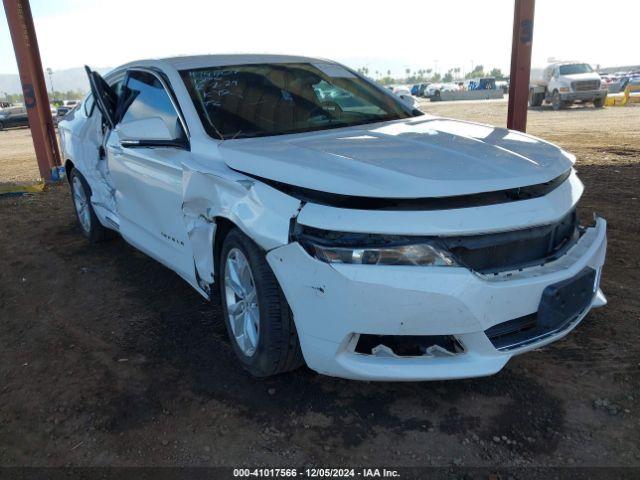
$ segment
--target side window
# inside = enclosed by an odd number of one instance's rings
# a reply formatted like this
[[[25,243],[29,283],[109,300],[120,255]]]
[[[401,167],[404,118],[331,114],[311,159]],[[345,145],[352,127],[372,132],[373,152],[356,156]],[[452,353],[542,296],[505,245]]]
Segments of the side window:
[[[171,133],[174,139],[180,139],[185,136],[181,126],[178,115],[167,92],[160,81],[152,73],[137,71],[131,71],[129,75],[121,96],[121,101],[118,111],[123,112],[120,116],[120,124],[152,117],[158,117],[162,119]]]
[[[92,92],[87,97],[83,102],[84,112],[87,117],[91,117],[95,109],[95,102]],[[121,92],[124,78],[120,78],[113,83],[109,83],[114,92],[119,96]]]

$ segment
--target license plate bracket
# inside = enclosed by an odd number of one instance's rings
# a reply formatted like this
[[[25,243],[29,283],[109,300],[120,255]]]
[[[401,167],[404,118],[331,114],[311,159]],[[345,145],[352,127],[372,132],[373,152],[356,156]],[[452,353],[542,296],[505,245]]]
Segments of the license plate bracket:
[[[591,303],[595,294],[597,271],[590,267],[586,267],[574,277],[562,281],[548,286],[543,291],[537,315],[538,328],[549,332],[561,329],[576,319]]]

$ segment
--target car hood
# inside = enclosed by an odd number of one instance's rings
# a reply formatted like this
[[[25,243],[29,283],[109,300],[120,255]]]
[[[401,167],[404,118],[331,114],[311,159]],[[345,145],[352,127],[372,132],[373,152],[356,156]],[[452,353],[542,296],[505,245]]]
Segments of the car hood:
[[[387,198],[410,198],[443,197],[495,191],[545,183],[568,171],[573,163],[573,157],[558,147],[520,132],[462,121],[428,116],[422,116],[406,120],[372,124],[310,133],[224,141],[221,145],[221,152],[228,166],[244,173],[295,186],[323,192],[355,196]]]
[[[586,73],[574,74],[562,75],[561,77],[567,80],[572,81],[592,80],[596,80],[600,81],[601,79],[600,75],[595,72],[590,72]]]

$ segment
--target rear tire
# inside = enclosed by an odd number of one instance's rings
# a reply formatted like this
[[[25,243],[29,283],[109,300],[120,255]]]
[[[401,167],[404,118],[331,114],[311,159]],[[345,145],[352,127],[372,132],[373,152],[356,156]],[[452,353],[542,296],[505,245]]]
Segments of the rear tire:
[[[84,236],[92,243],[97,243],[107,238],[108,230],[101,224],[96,215],[90,200],[91,198],[91,190],[88,184],[82,175],[77,169],[72,169],[70,177],[70,183],[73,203],[79,225]]]
[[[277,280],[265,258],[265,253],[248,237],[237,228],[233,228],[224,239],[219,262],[219,282],[224,318],[232,347],[244,368],[256,377],[265,377],[293,370],[304,364],[292,313]]]
[[[529,106],[532,107],[539,107],[542,105],[544,98],[544,94],[542,93],[536,93],[532,90],[530,90],[529,101]]]
[[[1,121],[0,124],[0,131],[4,129],[4,125]]]

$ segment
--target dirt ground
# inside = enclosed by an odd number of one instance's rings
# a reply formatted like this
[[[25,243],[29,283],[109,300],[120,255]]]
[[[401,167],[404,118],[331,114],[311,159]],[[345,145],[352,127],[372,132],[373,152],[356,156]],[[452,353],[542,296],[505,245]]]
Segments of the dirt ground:
[[[40,194],[0,199],[0,465],[63,466],[215,465],[328,466],[356,465],[367,466],[640,466],[640,349],[638,339],[640,312],[640,201],[640,107],[594,109],[579,107],[565,111],[531,110],[528,131],[559,144],[578,156],[577,169],[587,188],[580,208],[584,219],[596,211],[609,221],[609,252],[602,285],[610,305],[592,312],[570,336],[550,346],[514,359],[494,377],[459,381],[402,384],[352,382],[320,376],[306,369],[268,379],[253,379],[239,367],[228,344],[219,309],[208,304],[176,275],[118,239],[94,246],[85,242],[76,225],[66,184]],[[28,180],[38,177],[28,130],[0,131],[0,184]],[[506,102],[425,104],[427,112],[502,125],[506,122]]]
[[[8,183],[15,184],[31,183],[38,180],[40,177],[34,151],[33,144],[29,128],[14,128],[0,131],[0,185]]]

